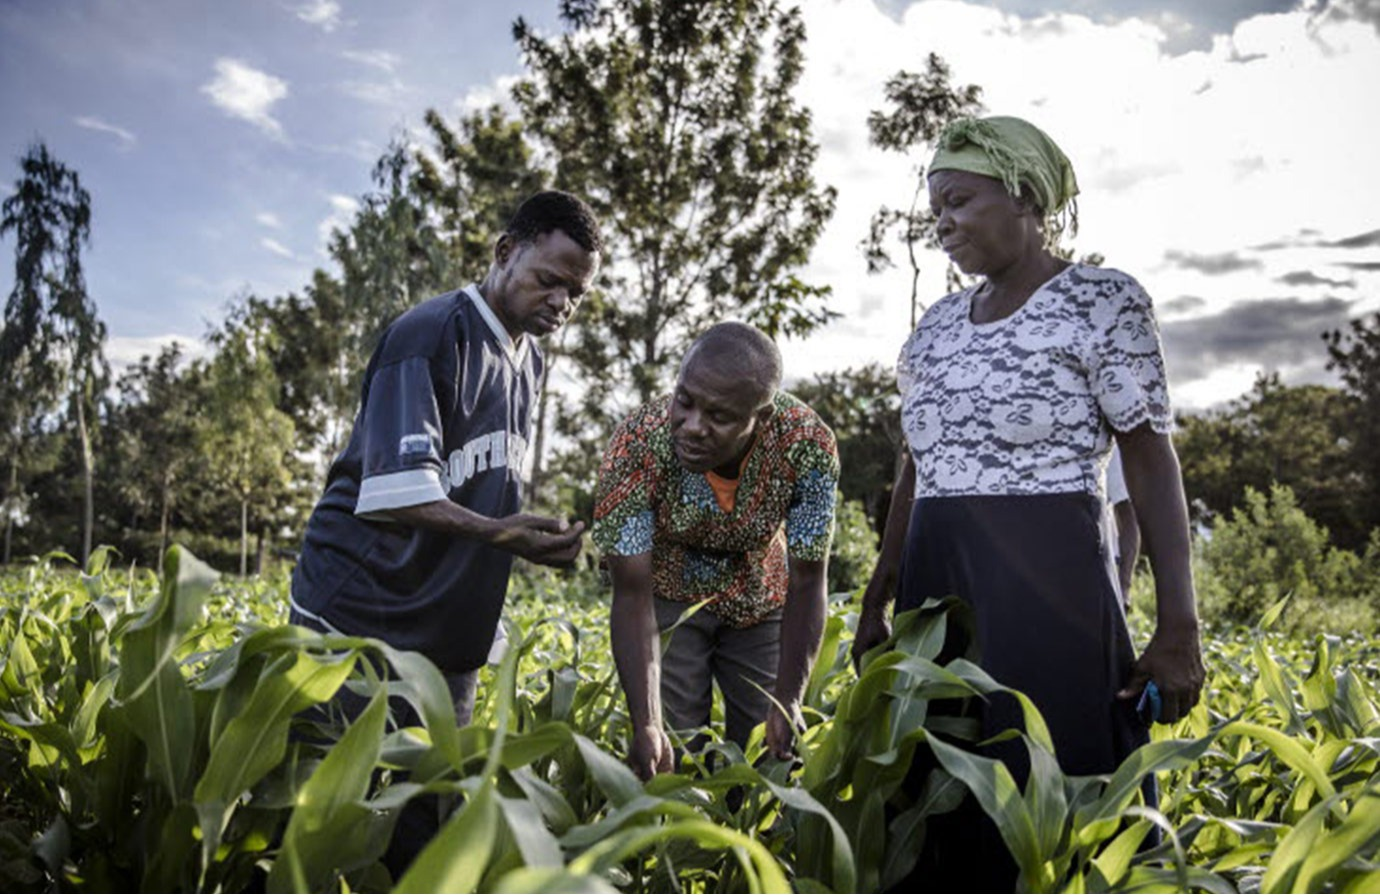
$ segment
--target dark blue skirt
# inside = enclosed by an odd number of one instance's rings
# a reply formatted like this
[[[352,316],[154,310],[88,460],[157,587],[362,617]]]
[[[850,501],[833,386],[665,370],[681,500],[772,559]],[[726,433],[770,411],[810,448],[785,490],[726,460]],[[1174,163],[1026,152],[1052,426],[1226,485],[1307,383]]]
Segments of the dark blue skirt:
[[[1100,500],[1091,495],[1070,493],[1032,496],[975,496],[917,499],[913,505],[896,611],[917,607],[927,598],[955,595],[972,606],[982,667],[996,680],[1029,696],[1047,721],[1061,767],[1067,774],[1109,773],[1149,737],[1132,704],[1114,697],[1130,675],[1134,652],[1116,586],[1111,545],[1105,541]],[[1016,700],[998,697],[986,704],[981,714],[984,737],[1011,727],[1024,728]],[[1023,779],[1026,764],[1025,747],[1015,740],[994,750]]]
[[[1105,543],[1100,501],[1086,493],[1031,496],[984,496],[918,499],[913,506],[895,610],[918,608],[927,598],[958,597],[971,606],[981,666],[998,682],[1025,693],[1040,710],[1049,728],[1060,765],[1067,775],[1110,773],[1149,736],[1131,705],[1114,697],[1128,677],[1135,656],[1115,583],[1110,544]],[[898,892],[1010,892],[1016,889],[1018,870],[995,826],[970,797],[953,812],[928,820],[924,843],[910,874],[887,889]],[[970,700],[967,709],[979,712],[983,740],[1009,728],[1025,729],[1017,700],[1000,693],[984,701]],[[1017,739],[982,747],[981,753],[1004,761],[1023,787],[1030,768],[1025,743]],[[918,751],[906,786],[919,799],[936,759]],[[944,652],[951,656],[968,652],[961,627],[951,624]],[[1154,780],[1145,782],[1146,800],[1156,802]]]

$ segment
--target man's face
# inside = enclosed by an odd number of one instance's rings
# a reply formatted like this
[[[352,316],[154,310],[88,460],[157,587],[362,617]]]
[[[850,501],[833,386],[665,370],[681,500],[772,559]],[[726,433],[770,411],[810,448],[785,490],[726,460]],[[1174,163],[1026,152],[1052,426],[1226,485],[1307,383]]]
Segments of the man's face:
[[[501,236],[495,248],[496,275],[487,298],[496,316],[513,338],[522,333],[544,336],[560,328],[567,321],[590,286],[598,266],[598,254],[588,252],[562,231],[558,229],[538,236],[535,240],[517,243],[505,234]]]
[[[727,478],[737,478],[739,465],[747,452],[758,427],[770,416],[772,406],[756,384],[722,375],[708,361],[698,361],[693,352],[683,365],[670,403],[670,422],[673,447],[680,465],[689,472],[700,473],[713,471]]]

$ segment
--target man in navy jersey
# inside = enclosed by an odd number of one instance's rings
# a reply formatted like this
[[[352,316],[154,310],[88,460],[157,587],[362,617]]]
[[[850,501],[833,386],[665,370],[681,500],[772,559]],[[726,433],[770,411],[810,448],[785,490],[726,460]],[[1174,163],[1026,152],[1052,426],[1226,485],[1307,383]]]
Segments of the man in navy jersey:
[[[603,249],[599,228],[587,204],[570,194],[549,190],[525,200],[495,244],[492,263],[483,281],[430,299],[404,313],[385,330],[366,370],[359,410],[349,444],[330,467],[325,492],[309,519],[291,590],[292,622],[320,630],[381,638],[395,647],[424,653],[446,675],[462,726],[471,718],[477,669],[485,663],[499,623],[513,555],[546,565],[568,565],[579,553],[583,524],[520,513],[522,465],[533,436],[533,413],[544,362],[534,338],[552,333],[566,322],[591,284]]]

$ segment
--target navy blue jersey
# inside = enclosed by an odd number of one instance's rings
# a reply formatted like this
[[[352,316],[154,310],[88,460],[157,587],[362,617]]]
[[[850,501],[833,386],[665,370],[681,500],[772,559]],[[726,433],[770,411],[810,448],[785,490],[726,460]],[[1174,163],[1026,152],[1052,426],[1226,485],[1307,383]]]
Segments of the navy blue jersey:
[[[426,301],[400,316],[385,332],[366,370],[359,413],[348,446],[331,466],[324,494],[307,523],[303,549],[293,576],[292,599],[298,610],[344,633],[378,637],[398,648],[422,652],[444,670],[461,671],[484,664],[503,608],[512,554],[469,539],[391,522],[387,511],[446,498],[485,516],[501,517],[520,511],[521,475],[543,361],[530,336],[512,342],[473,286]]]

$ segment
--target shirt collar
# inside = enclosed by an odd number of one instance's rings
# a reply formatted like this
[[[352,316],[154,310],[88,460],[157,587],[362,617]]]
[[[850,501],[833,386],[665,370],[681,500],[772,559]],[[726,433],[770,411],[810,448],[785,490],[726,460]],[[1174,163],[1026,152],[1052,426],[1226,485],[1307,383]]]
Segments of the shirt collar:
[[[520,334],[516,343],[511,337],[480,292],[477,283],[471,283],[462,290],[472,301],[511,361],[517,366],[521,366],[528,352],[530,337],[525,334]]]

